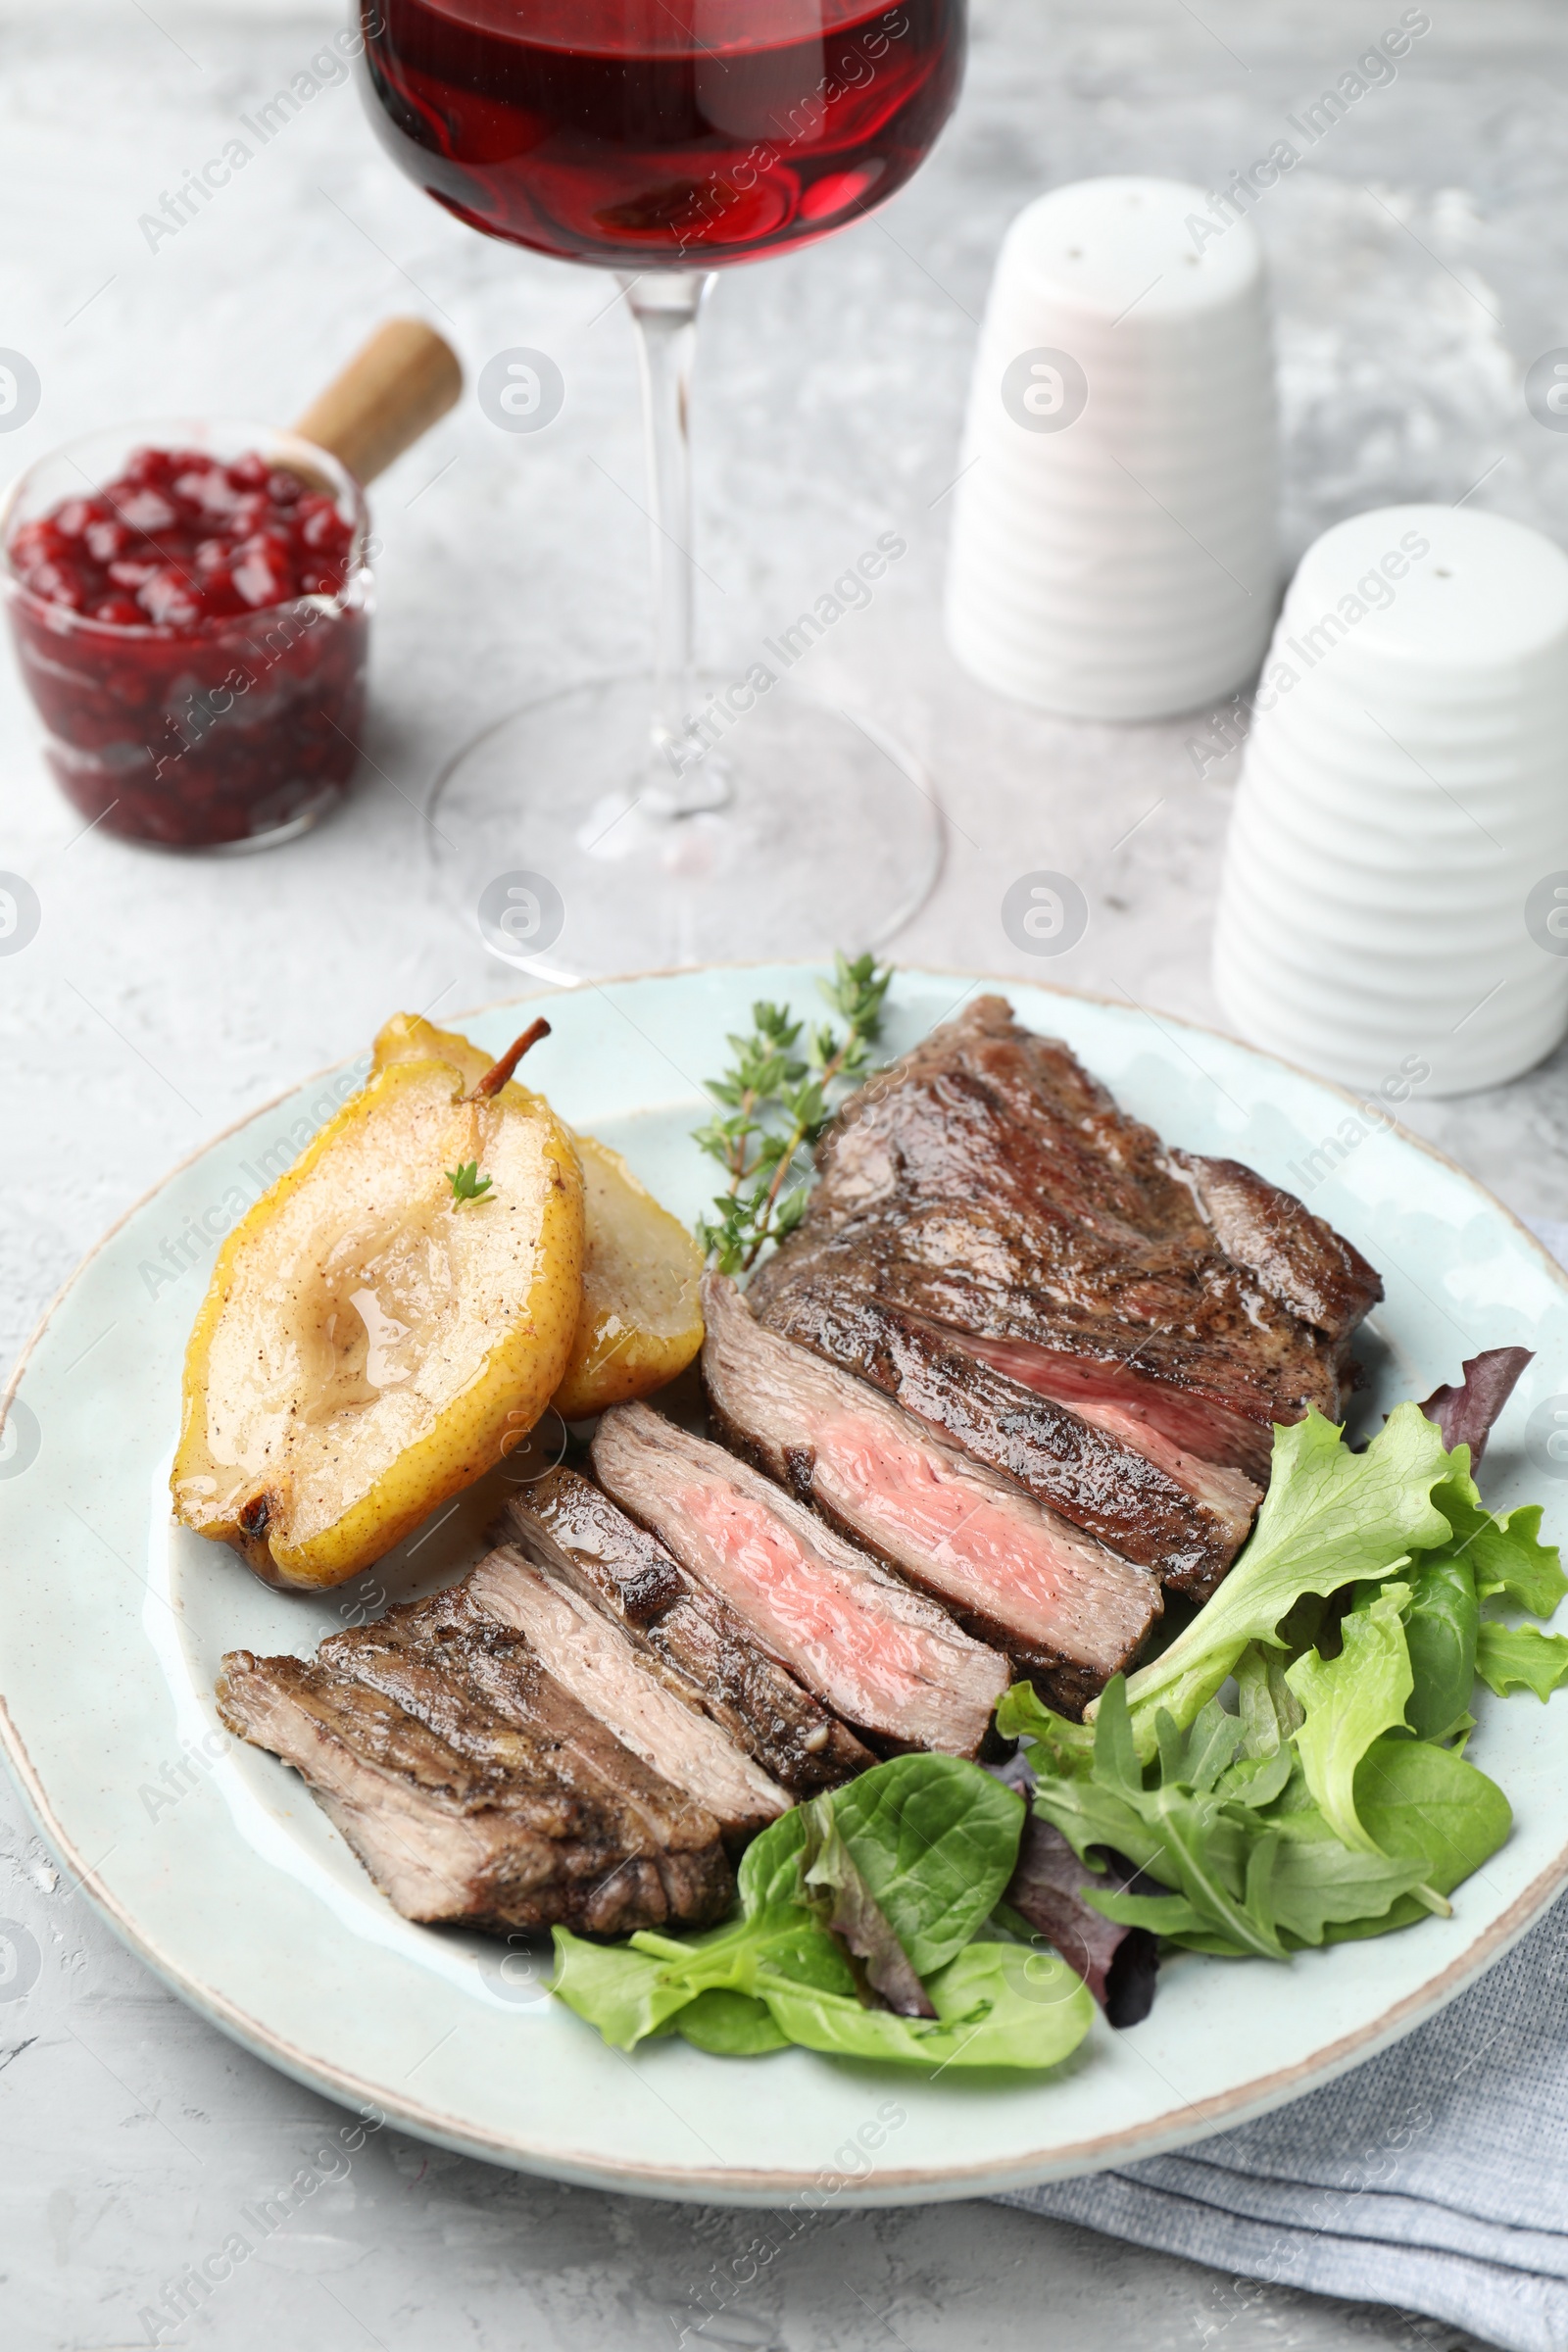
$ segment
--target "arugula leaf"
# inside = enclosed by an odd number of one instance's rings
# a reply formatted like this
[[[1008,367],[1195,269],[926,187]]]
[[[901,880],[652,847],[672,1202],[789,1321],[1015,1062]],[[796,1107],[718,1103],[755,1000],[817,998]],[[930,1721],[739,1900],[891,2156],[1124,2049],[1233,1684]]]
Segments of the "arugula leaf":
[[[1167,1896],[1082,1886],[1080,1898],[1116,1924],[1146,1929],[1183,1946],[1218,1954],[1285,1959],[1293,1948],[1407,1923],[1430,1909],[1507,1835],[1507,1808],[1491,1783],[1450,1752],[1366,1728],[1378,1715],[1397,1726],[1404,1704],[1398,1614],[1405,1588],[1375,1592],[1345,1620],[1348,1646],[1336,1661],[1311,1660],[1326,1684],[1307,1677],[1305,1732],[1317,1721],[1325,1777],[1357,1835],[1352,1845],[1315,1798],[1296,1737],[1265,1757],[1247,1755],[1247,1723],[1210,1700],[1184,1737],[1166,1714],[1156,1724],[1158,1786],[1138,1761],[1125,1687],[1108,1685],[1098,1721],[1092,1773],[1040,1778],[1035,1806],[1092,1866],[1096,1848],[1114,1848],[1172,1890]],[[1441,1758],[1435,1769],[1403,1762],[1406,1753]],[[1371,1689],[1371,1713],[1356,1700]]]
[[[1012,1943],[971,1942],[928,1981],[927,1989],[936,2012],[935,2021],[911,2020],[768,1977],[760,1988],[773,2019],[790,2040],[819,2051],[935,2068],[1045,2068],[1060,2063],[1084,2037],[1094,2018],[1094,2001],[1079,1978],[1058,1957]]]
[[[1321,1945],[1332,1927],[1353,1921],[1380,1918],[1400,1898],[1425,1882],[1427,1866],[1424,1858],[1347,1849],[1316,1810],[1289,1816],[1280,1824],[1282,1836],[1275,1866],[1273,1888],[1276,1920],[1283,1938],[1292,1944]],[[1414,1903],[1411,1916],[1421,1916],[1429,1906]],[[1296,1834],[1284,1835],[1288,1821]]]
[[[1030,1758],[1033,1765],[1068,1778],[1090,1770],[1095,1739],[1094,1725],[1074,1722],[1057,1714],[1041,1699],[1031,1684],[1021,1681],[1004,1691],[994,1714],[997,1731],[1003,1738],[1027,1739],[1036,1743],[1037,1752]]]
[[[1351,1453],[1337,1429],[1313,1408],[1302,1422],[1276,1429],[1271,1482],[1251,1536],[1216,1593],[1162,1654],[1133,1675],[1127,1687],[1139,1754],[1147,1758],[1154,1752],[1154,1717],[1163,1706],[1182,1727],[1221,1687],[1251,1641],[1270,1642],[1287,1612],[1302,1594],[1324,1595],[1357,1580],[1388,1575],[1404,1564],[1410,1553],[1448,1542],[1450,1526],[1434,1503],[1431,1490],[1453,1469],[1438,1429],[1410,1402],[1398,1405],[1363,1454]]]
[[[1333,1929],[1342,1922],[1367,1922],[1356,1933],[1380,1932],[1382,1914],[1425,1877],[1425,1860],[1346,1851],[1316,1810],[1291,1817],[1313,1833],[1289,1838],[1275,1832],[1270,1857],[1269,1901],[1282,1945],[1289,1949],[1334,1940]],[[1109,1894],[1097,1898],[1097,1907],[1126,1925],[1144,1927],[1187,1948],[1235,1957],[1252,1957],[1254,1945],[1217,1932],[1206,1913],[1183,1897],[1140,1898]],[[1413,1904],[1409,1918],[1425,1917],[1425,1906]]]
[[[1392,1584],[1366,1605],[1356,1605],[1343,1619],[1340,1656],[1326,1662],[1316,1650],[1308,1651],[1287,1670],[1286,1682],[1306,1712],[1295,1738],[1309,1791],[1336,1837],[1347,1846],[1371,1853],[1379,1850],[1359,1820],[1354,1804],[1354,1778],[1361,1758],[1380,1735],[1404,1721],[1413,1678],[1400,1612],[1411,1597],[1409,1585]]]
[[[1491,1618],[1480,1621],[1475,1671],[1496,1695],[1503,1696],[1514,1690],[1529,1689],[1544,1702],[1568,1679],[1568,1636],[1544,1634],[1531,1626],[1510,1627]]]

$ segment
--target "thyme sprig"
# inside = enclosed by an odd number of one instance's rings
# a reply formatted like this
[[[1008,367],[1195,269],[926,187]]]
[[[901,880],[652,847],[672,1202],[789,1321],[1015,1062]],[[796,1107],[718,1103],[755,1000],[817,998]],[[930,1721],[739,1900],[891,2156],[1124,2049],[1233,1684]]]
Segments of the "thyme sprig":
[[[694,1141],[726,1171],[727,1190],[714,1198],[714,1218],[700,1220],[695,1232],[711,1264],[726,1275],[749,1271],[766,1245],[783,1241],[802,1221],[808,1198],[809,1153],[847,1090],[867,1074],[894,967],[879,967],[869,953],[852,960],[838,953],[832,979],[818,982],[818,990],[843,1026],[825,1022],[809,1028],[786,1006],[760,1000],[753,1004],[753,1032],[728,1037],[734,1059],[723,1077],[709,1082],[709,1092],[723,1108],[694,1133]]]

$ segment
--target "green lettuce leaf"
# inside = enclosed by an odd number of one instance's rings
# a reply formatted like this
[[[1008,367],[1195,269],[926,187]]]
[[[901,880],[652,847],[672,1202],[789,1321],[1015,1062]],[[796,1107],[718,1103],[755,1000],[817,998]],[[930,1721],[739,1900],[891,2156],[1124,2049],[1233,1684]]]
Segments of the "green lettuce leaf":
[[[1284,1657],[1275,1649],[1254,1643],[1244,1650],[1234,1669],[1244,1735],[1243,1754],[1250,1758],[1269,1758],[1288,1745],[1302,1717],[1302,1708],[1286,1681]]]
[[[1551,1617],[1568,1591],[1557,1548],[1540,1542],[1542,1505],[1521,1506],[1506,1514],[1488,1513],[1468,1473],[1448,1479],[1435,1492],[1434,1500],[1451,1525],[1451,1553],[1464,1558],[1473,1570],[1480,1598],[1500,1597],[1544,1620]]]
[[[1336,1428],[1313,1409],[1302,1422],[1276,1429],[1271,1481],[1251,1536],[1216,1593],[1163,1653],[1130,1678],[1128,1692],[1138,1752],[1148,1759],[1155,1747],[1155,1717],[1162,1706],[1183,1727],[1219,1690],[1251,1642],[1270,1642],[1287,1612],[1304,1594],[1324,1595],[1362,1579],[1387,1577],[1413,1553],[1449,1542],[1450,1525],[1432,1501],[1433,1488],[1454,1470],[1437,1428],[1410,1402],[1399,1405],[1361,1455],[1348,1450]]]
[[[1413,1682],[1404,1719],[1419,1739],[1443,1742],[1472,1725],[1469,1707],[1474,1688],[1480,1615],[1474,1571],[1467,1557],[1445,1550],[1429,1556],[1410,1578],[1410,1601],[1404,1617],[1404,1630]]]
[[[1413,1678],[1400,1612],[1411,1597],[1408,1585],[1391,1584],[1370,1603],[1352,1608],[1342,1621],[1342,1651],[1327,1661],[1315,1650],[1307,1651],[1287,1670],[1286,1681],[1305,1712],[1295,1738],[1309,1792],[1342,1844],[1370,1853],[1379,1850],[1357,1816],[1354,1800],[1354,1775],[1362,1757],[1380,1735],[1403,1723]]]
[[[1532,1690],[1544,1703],[1568,1678],[1568,1636],[1544,1634],[1531,1626],[1510,1627],[1492,1619],[1481,1619],[1475,1666],[1481,1678],[1498,1697],[1523,1689]]]

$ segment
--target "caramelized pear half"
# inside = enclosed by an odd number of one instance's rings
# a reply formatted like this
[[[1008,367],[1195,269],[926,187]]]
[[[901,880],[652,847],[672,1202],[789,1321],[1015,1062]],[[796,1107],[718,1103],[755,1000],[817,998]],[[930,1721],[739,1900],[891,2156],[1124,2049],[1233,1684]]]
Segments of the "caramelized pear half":
[[[585,1250],[581,1311],[566,1370],[552,1402],[565,1420],[587,1419],[617,1402],[643,1397],[682,1372],[698,1353],[703,1338],[700,1293],[703,1257],[692,1237],[638,1180],[619,1153],[588,1135],[574,1136],[584,1183]],[[470,1087],[485,1072],[490,1056],[457,1033],[441,1031],[418,1015],[399,1014],[387,1022],[374,1043],[375,1065],[384,1068],[408,1056],[438,1055],[463,1070]]]
[[[186,1351],[181,1435],[171,1481],[177,1517],[202,1534],[231,1544],[269,1583],[311,1589],[334,1586],[381,1556],[441,1503],[490,1469],[539,1419],[569,1362],[581,1304],[584,1240],[581,1169],[569,1136],[542,1099],[513,1081],[473,1100],[474,1071],[433,1053],[379,1067],[226,1240]],[[447,1173],[473,1164],[489,1184],[477,1198],[460,1198]]]

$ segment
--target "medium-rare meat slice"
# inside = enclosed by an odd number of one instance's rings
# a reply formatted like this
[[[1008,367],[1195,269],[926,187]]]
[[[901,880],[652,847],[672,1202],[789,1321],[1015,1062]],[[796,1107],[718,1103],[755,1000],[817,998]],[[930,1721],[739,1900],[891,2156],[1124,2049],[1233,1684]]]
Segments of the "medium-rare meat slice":
[[[1138,1650],[1162,1603],[1156,1577],[1115,1555],[880,1393],[756,1321],[733,1282],[710,1275],[704,1282],[705,1340],[702,1364],[711,1413],[728,1439],[846,1533],[950,1607],[969,1632],[995,1645],[1054,1704],[1076,1714]]]
[[[722,1916],[734,1894],[716,1819],[628,1749],[547,1671],[523,1635],[484,1613],[461,1586],[324,1642],[314,1660],[229,1653],[218,1686],[220,1715],[229,1730],[293,1764],[376,1883],[406,1917],[505,1929],[543,1929],[559,1922],[605,1935],[668,1924],[705,1925]]]
[[[1249,1528],[1263,1490],[1243,1471],[1184,1449],[1170,1431],[1181,1430],[1196,1444],[1203,1442],[1205,1427],[1196,1415],[1189,1426],[1183,1401],[1168,1395],[1161,1399],[1159,1426],[1149,1418],[1147,1385],[1120,1377],[1115,1368],[1085,1364],[1083,1359],[1049,1352],[1023,1344],[948,1333],[950,1343],[1013,1383],[1047,1398],[1144,1455],[1224,1524]],[[1250,1449],[1254,1434],[1250,1428],[1243,1433],[1241,1445]],[[1258,1466],[1261,1477],[1268,1477],[1266,1458]]]
[[[1208,1597],[1249,1534],[1261,1492],[1239,1472],[1189,1455],[1113,1405],[1075,1409],[1012,1379],[986,1360],[988,1343],[963,1341],[900,1315],[873,1297],[807,1288],[789,1295],[787,1307],[774,1318],[775,1329],[863,1379],[940,1429],[978,1459],[1020,1482],[1043,1503],[1128,1559],[1155,1570],[1164,1585],[1200,1600]]]
[[[743,1620],[751,1637],[853,1726],[901,1744],[972,1757],[983,1741],[997,1700],[1011,1679],[1005,1657],[968,1638],[945,1612],[836,1534],[820,1518],[721,1447],[688,1433],[641,1404],[615,1406],[602,1417],[591,1448],[595,1471],[609,1494],[661,1539],[686,1570],[716,1593]]]
[[[609,1612],[677,1689],[700,1703],[721,1729],[794,1797],[803,1799],[838,1786],[877,1760],[845,1726],[751,1638],[740,1618],[713,1593],[684,1572],[666,1549],[585,1478],[559,1467],[507,1505],[506,1532],[537,1565]]]
[[[490,1553],[471,1573],[467,1586],[472,1602],[487,1616],[521,1633],[550,1674],[628,1748],[714,1816],[728,1839],[743,1842],[789,1807],[790,1798],[701,1708],[695,1693],[659,1671],[651,1657],[633,1646],[624,1630],[579,1592],[545,1573],[509,1544]]]
[[[844,1105],[818,1150],[820,1180],[802,1225],[753,1281],[757,1307],[774,1321],[808,1289],[875,1297],[900,1313],[986,1342],[1008,1343],[1007,1373],[1059,1397],[1068,1366],[1083,1393],[1128,1408],[1182,1450],[1266,1478],[1274,1423],[1299,1420],[1311,1404],[1338,1419],[1358,1298],[1377,1295],[1377,1278],[1355,1252],[1273,1188],[1266,1249],[1256,1200],[1244,1213],[1233,1183],[1177,1165],[1152,1130],[1127,1116],[1061,1044],[1021,1029],[1001,998],[982,998]],[[1229,1254],[1221,1231],[1259,1262]]]

